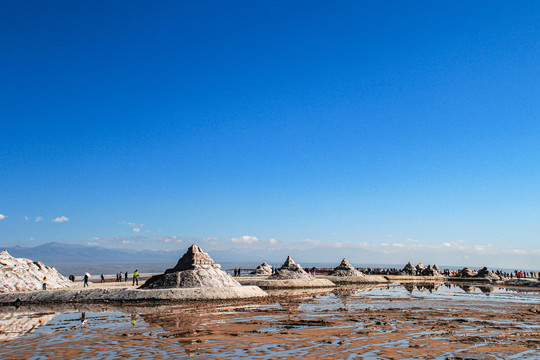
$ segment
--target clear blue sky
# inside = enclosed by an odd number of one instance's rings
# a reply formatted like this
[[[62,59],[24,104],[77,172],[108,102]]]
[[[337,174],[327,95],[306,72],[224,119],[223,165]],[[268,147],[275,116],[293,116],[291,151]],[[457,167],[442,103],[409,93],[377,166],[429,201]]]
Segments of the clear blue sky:
[[[308,1],[195,1],[145,2],[3,1],[0,8],[0,219],[0,245],[33,245],[55,241],[152,248],[188,247],[162,239],[215,237],[224,244],[248,246],[266,241],[275,246],[310,243],[364,245],[372,248],[422,246],[430,250],[449,245],[455,250],[491,249],[494,253],[520,255],[538,264],[540,257],[540,5],[537,1],[412,2],[350,1],[330,2]]]

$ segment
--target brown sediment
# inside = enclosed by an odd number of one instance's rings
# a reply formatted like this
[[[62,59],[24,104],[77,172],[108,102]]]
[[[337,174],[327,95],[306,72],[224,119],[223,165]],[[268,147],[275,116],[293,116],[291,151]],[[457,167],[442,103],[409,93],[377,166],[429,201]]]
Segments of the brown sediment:
[[[403,358],[423,359],[428,358],[505,358],[511,355],[533,358],[540,357],[540,320],[538,303],[509,303],[484,300],[460,301],[444,299],[392,298],[361,296],[370,289],[365,287],[357,292],[350,288],[324,295],[303,292],[298,296],[272,296],[258,301],[208,302],[169,306],[149,306],[135,305],[124,308],[116,305],[108,310],[106,305],[99,305],[101,311],[127,313],[105,320],[99,314],[89,320],[89,327],[73,329],[73,323],[50,328],[57,330],[4,343],[0,350],[0,358],[27,358],[46,354],[50,357],[76,358],[101,357],[127,358],[141,356],[145,358],[185,358],[191,356],[198,358],[301,358],[305,357],[339,359],[351,356],[394,359]],[[78,311],[97,311],[86,304]],[[138,322],[134,327],[128,323],[134,316]],[[113,322],[109,329],[104,321]],[[32,310],[41,311],[45,309],[37,307]]]

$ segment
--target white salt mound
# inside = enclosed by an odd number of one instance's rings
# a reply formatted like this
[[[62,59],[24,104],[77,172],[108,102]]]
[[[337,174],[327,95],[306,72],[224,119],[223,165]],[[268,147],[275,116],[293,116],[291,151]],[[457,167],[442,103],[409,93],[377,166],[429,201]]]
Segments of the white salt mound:
[[[72,282],[62,275],[53,267],[45,266],[43,263],[23,258],[14,258],[5,250],[0,253],[0,292],[27,291],[41,290],[43,286],[43,280],[46,275],[47,289],[57,289],[72,286]]]
[[[256,268],[251,274],[260,275],[271,275],[272,273],[272,266],[265,262],[264,262]]]
[[[288,279],[294,279],[313,280],[315,279],[312,275],[308,274],[300,265],[294,262],[290,256],[288,256],[285,262],[280,268],[276,270],[275,274],[269,276],[269,279],[281,279],[279,280]]]

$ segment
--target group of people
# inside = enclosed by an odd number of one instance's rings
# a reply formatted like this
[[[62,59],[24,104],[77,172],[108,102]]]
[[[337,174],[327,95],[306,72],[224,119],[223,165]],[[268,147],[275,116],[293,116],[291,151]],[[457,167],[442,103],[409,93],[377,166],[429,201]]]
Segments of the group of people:
[[[117,274],[116,272],[116,282],[122,282],[122,278],[123,276],[122,272],[118,272]],[[124,275],[124,281],[127,282],[128,280],[128,272],[126,271]]]
[[[138,269],[136,269],[133,274],[133,286],[138,285],[139,285],[139,280],[140,274]],[[85,287],[89,286],[88,281],[89,283],[90,275],[89,273],[85,273],[83,277],[83,287]],[[47,289],[47,277],[45,276],[44,275],[42,285],[42,289],[45,290]],[[116,282],[121,282],[123,274],[119,271],[116,275]],[[105,275],[101,274],[100,278],[100,282],[103,283],[105,282]],[[68,277],[70,281],[75,282],[75,276],[73,275],[69,275],[69,277]],[[124,281],[128,282],[128,272],[125,272],[124,277]]]

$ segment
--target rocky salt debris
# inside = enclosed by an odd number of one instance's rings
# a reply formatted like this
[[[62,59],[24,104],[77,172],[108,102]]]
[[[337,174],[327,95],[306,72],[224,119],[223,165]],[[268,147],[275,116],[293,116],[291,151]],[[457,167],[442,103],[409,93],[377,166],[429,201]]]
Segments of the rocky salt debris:
[[[457,277],[462,278],[468,278],[477,280],[488,281],[497,281],[501,280],[501,278],[486,267],[483,268],[478,271],[465,267],[459,271]]]
[[[347,260],[348,259],[344,258],[343,259],[339,265],[328,275],[331,276],[354,276],[365,277],[365,275],[359,271],[354,268]]]
[[[415,267],[409,261],[405,266],[400,273],[401,275],[416,276],[438,276],[442,275],[442,274],[439,268],[436,264],[432,266],[430,265],[426,266],[422,263],[418,263]]]
[[[315,278],[306,272],[300,265],[294,262],[289,255],[283,265],[272,274],[269,278],[276,279],[299,279],[312,280]]]
[[[483,268],[479,270],[475,277],[475,278],[479,278],[495,281],[501,280],[501,278],[486,267],[483,267]]]
[[[222,270],[220,265],[215,263],[207,253],[203,252],[201,248],[195,245],[192,245],[173,268],[166,270],[164,274],[154,276],[148,280],[140,289],[190,288],[206,288],[210,287],[214,288],[225,287],[241,287],[241,285],[228,274]]]
[[[440,270],[438,271],[433,267],[430,265],[429,265],[422,270],[416,273],[419,275],[426,276],[440,276],[441,274]]]
[[[258,266],[257,267],[251,274],[258,275],[271,275],[273,270],[272,267],[272,266],[265,262]]]
[[[465,267],[458,272],[458,277],[465,277],[463,278],[473,277],[477,275],[477,272],[474,270],[467,267]]]
[[[42,290],[45,276],[47,279],[47,289],[58,289],[73,286],[72,282],[62,275],[53,267],[49,267],[38,261],[34,261],[23,258],[14,258],[5,250],[0,253],[0,293],[19,291],[29,291]]]

